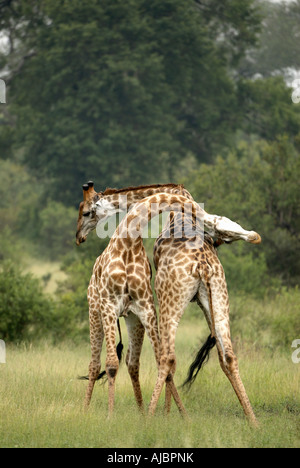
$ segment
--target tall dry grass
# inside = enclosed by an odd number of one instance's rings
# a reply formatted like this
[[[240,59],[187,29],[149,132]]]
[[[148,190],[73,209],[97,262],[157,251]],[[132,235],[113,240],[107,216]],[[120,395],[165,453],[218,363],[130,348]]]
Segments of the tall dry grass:
[[[139,415],[135,405],[133,394],[125,363],[121,367],[117,379],[115,413],[111,420],[107,420],[107,386],[96,385],[90,410],[86,415],[82,407],[86,383],[78,380],[77,375],[86,374],[90,355],[89,345],[76,346],[67,342],[55,347],[45,342],[34,345],[7,345],[7,363],[0,366],[0,447],[107,447],[111,448],[130,447],[140,448],[147,447],[164,448],[195,447],[300,447],[300,395],[299,390],[300,364],[293,364],[290,353],[279,351],[270,351],[252,346],[244,347],[240,345],[237,350],[242,378],[260,424],[259,430],[253,430],[246,422],[240,405],[229,383],[220,368],[215,350],[189,393],[179,390],[190,417],[189,421],[182,420],[174,404],[168,418],[163,414],[163,398],[161,398],[156,416],[150,419]],[[204,321],[182,321],[178,332],[177,343],[178,366],[175,383],[182,384],[194,352],[200,345],[201,340],[208,334]],[[145,402],[149,403],[156,376],[156,366],[150,346],[146,338],[141,361],[141,381]]]

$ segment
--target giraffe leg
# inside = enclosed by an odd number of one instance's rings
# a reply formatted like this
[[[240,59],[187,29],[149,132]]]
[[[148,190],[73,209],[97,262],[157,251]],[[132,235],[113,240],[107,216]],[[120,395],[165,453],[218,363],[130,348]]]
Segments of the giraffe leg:
[[[165,395],[165,404],[164,408],[165,414],[169,414],[171,409],[172,399],[172,394],[171,390],[170,383],[171,376],[173,378],[173,374],[172,371],[169,373],[172,374],[167,376],[166,382]]]
[[[146,331],[147,335],[150,340],[155,356],[158,368],[160,370],[161,362],[161,349],[158,328],[156,311],[155,307],[152,292],[150,284],[149,286],[149,294],[147,300],[143,300],[143,305],[140,305],[138,301],[136,302],[137,307],[135,312],[139,317]],[[167,384],[179,409],[182,414],[186,414],[186,412],[173,381],[172,375],[168,380]],[[166,379],[170,372],[168,371],[164,377],[157,401],[160,395],[161,392]],[[154,414],[157,402],[152,413],[151,408],[151,403],[149,409],[150,414]]]
[[[229,306],[228,295],[223,270],[222,268],[219,274],[222,280],[213,277],[209,280],[205,280],[199,289],[198,298],[204,312],[212,333],[215,337],[221,368],[229,380],[240,402],[246,416],[252,425],[257,426],[258,424],[239,373],[237,358],[234,354],[230,334],[229,311]]]
[[[187,414],[176,387],[174,383],[172,372],[174,372],[176,368],[175,339],[177,329],[179,321],[174,320],[174,316],[170,321],[166,320],[166,314],[164,320],[163,307],[160,314],[161,320],[160,326],[161,340],[161,352],[158,376],[149,407],[149,414],[152,415],[154,414],[164,385],[166,381],[166,385],[165,411],[169,411],[171,404],[170,399],[171,401],[170,395],[172,394],[175,402],[180,412],[184,417]]]
[[[258,426],[258,423],[253,411],[251,404],[248,397],[244,386],[240,376],[239,371],[237,359],[233,351],[231,342],[227,342],[225,346],[222,343],[222,338],[219,332],[219,336],[216,340],[220,364],[223,371],[229,380],[238,398],[246,416],[250,423],[254,426]],[[217,323],[216,327],[219,325]]]
[[[91,351],[91,360],[89,366],[89,381],[88,386],[86,392],[84,405],[85,409],[88,409],[91,399],[95,383],[98,378],[100,372],[101,366],[100,357],[104,338],[104,334],[101,316],[100,312],[99,305],[95,300],[90,299],[89,310],[90,333]]]
[[[119,361],[116,350],[116,326],[117,320],[114,306],[107,308],[109,307],[102,308],[102,319],[106,342],[106,364],[105,368],[108,380],[108,411],[110,417],[113,412],[114,407],[115,391],[115,383],[116,377],[119,367]]]
[[[125,319],[128,333],[129,341],[129,347],[128,352],[126,358],[126,362],[128,369],[129,374],[132,382],[134,393],[138,407],[144,413],[144,406],[142,394],[140,384],[139,378],[140,358],[144,337],[145,331],[144,327],[140,321],[138,317],[131,312],[130,311],[128,315]]]
[[[176,278],[177,272],[171,269],[167,272],[162,268],[157,271],[155,284],[155,288],[159,302],[160,310],[160,327],[159,325],[161,340],[161,357],[159,369],[159,374],[152,397],[149,411],[153,414],[166,379],[165,412],[169,413],[171,405],[171,391],[178,408],[182,415],[186,415],[186,411],[184,407],[174,383],[173,379],[176,369],[175,341],[177,329],[181,318],[187,305],[197,292],[199,281],[198,275],[194,277],[188,273],[180,284],[176,286],[176,294],[174,291],[174,296],[170,296],[170,291],[173,291],[173,282],[171,285],[169,277],[173,274],[173,278]]]

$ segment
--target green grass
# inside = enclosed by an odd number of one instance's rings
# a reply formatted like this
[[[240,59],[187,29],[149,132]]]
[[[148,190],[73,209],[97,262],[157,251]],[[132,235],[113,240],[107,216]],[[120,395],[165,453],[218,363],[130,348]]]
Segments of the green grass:
[[[111,419],[107,419],[107,385],[96,385],[90,409],[87,414],[83,412],[82,404],[87,383],[75,377],[87,373],[90,353],[89,345],[76,346],[67,343],[55,348],[46,342],[35,345],[7,346],[7,364],[0,364],[0,447],[83,447],[134,448],[259,447],[300,447],[300,407],[299,388],[300,364],[293,364],[290,354],[275,353],[239,346],[238,353],[241,375],[260,425],[258,430],[252,429],[246,421],[238,401],[229,383],[220,368],[215,350],[189,393],[179,390],[190,417],[189,421],[182,420],[174,404],[168,418],[163,413],[163,397],[159,403],[157,414],[151,420],[138,414],[125,364],[123,364],[117,377],[115,413]],[[194,352],[208,332],[202,324],[184,322],[179,327],[177,342],[178,367],[175,380],[179,386],[183,381]],[[141,362],[141,381],[145,402],[149,403],[156,378],[156,367],[150,346],[146,338]]]

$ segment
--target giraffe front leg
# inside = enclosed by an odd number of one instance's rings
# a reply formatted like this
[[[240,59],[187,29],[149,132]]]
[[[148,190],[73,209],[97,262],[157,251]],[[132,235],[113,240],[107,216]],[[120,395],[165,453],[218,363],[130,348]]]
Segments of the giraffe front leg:
[[[152,396],[149,407],[149,414],[153,416],[156,410],[159,398],[163,389],[164,384],[166,383],[165,411],[167,412],[170,410],[171,402],[171,397],[172,395],[177,406],[179,411],[183,417],[187,416],[186,410],[182,402],[176,387],[174,383],[173,376],[171,372],[172,367],[174,363],[174,359],[171,355],[167,357],[163,356],[160,361],[159,371],[158,376]]]
[[[169,414],[171,409],[172,399],[172,381],[173,381],[176,370],[176,362],[175,362],[171,369],[169,374],[166,379],[165,399],[165,403],[164,408],[165,414]]]
[[[145,331],[144,327],[138,317],[131,312],[129,312],[128,316],[124,318],[126,323],[128,333],[129,341],[129,349],[126,358],[126,363],[130,377],[131,379],[135,397],[138,407],[143,414],[144,412],[144,406],[139,377],[140,362],[140,358],[144,337]]]
[[[101,316],[98,303],[91,303],[89,310],[90,331],[91,353],[91,360],[89,366],[89,381],[88,386],[86,392],[84,404],[85,409],[87,410],[90,404],[95,383],[99,376],[101,365],[100,359],[103,342],[104,338],[104,334]]]
[[[165,403],[164,408],[165,414],[169,414],[171,409],[172,399],[172,393],[170,383],[171,378],[173,378],[173,375],[170,373],[167,377],[166,381],[165,396]]]
[[[119,361],[118,356],[116,350],[116,330],[117,320],[114,306],[109,308],[102,308],[102,318],[103,326],[106,342],[106,366],[105,368],[107,376],[108,382],[108,413],[110,417],[113,412],[114,408],[115,392],[115,382],[117,374],[119,367]]]

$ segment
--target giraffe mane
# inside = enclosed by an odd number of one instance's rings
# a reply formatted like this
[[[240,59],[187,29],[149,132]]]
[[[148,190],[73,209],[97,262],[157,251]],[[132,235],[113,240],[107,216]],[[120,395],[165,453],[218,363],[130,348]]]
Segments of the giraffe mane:
[[[172,188],[173,187],[180,187],[184,188],[182,184],[152,184],[154,185],[150,185],[130,187],[120,189],[112,188],[106,188],[104,192],[102,192],[102,195],[109,195],[126,192],[128,191],[132,191],[144,189],[148,189],[164,187]]]

